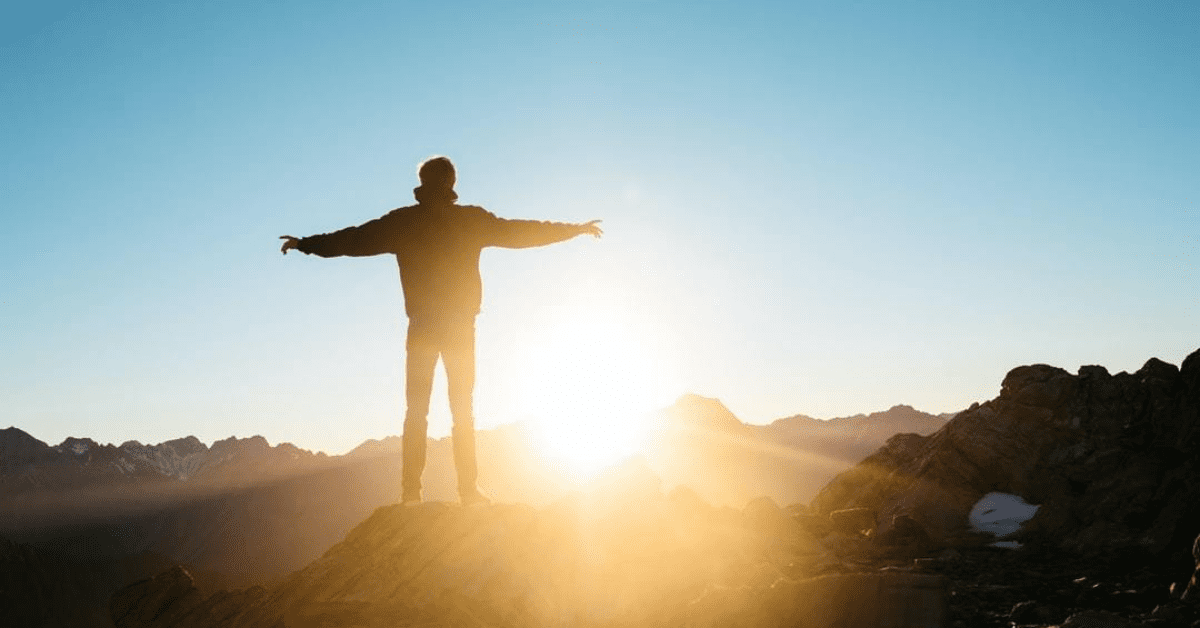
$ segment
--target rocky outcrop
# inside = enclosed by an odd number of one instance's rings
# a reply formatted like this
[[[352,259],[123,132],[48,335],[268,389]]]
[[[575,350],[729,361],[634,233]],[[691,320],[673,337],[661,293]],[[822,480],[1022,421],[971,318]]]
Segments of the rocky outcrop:
[[[811,506],[820,514],[851,508],[868,508],[876,513],[876,533],[886,537],[898,515],[918,524],[931,538],[944,544],[967,541],[971,536],[966,515],[983,495],[995,491],[1017,495],[1041,507],[1020,534],[1022,540],[1084,554],[1126,551],[1145,556],[1185,557],[1200,528],[1200,351],[1188,356],[1181,369],[1152,358],[1137,373],[1110,375],[1102,366],[1083,366],[1076,375],[1048,365],[1022,366],[1007,373],[999,397],[966,410],[931,436],[899,435],[855,467],[839,475],[816,496]]]
[[[195,584],[191,575],[183,568],[176,566],[158,575],[133,583],[116,593],[110,601],[109,610],[115,628],[137,628],[143,626],[169,626],[173,628],[193,628],[224,625],[259,602],[266,591],[258,586],[231,593],[223,591],[205,599]]]
[[[741,511],[707,505],[684,488],[665,496],[644,464],[632,463],[597,481],[587,490],[540,510],[523,504],[464,507],[436,502],[407,507],[398,505],[382,507],[324,555],[262,595],[222,594],[213,597],[242,600],[235,613],[224,605],[220,626],[390,626],[394,625],[597,626],[711,625],[714,610],[692,604],[715,587],[737,591],[768,588],[778,581],[791,581],[825,559],[826,552],[770,499],[755,500]],[[213,598],[201,599],[181,570],[127,588],[113,598],[113,617],[119,627],[219,625],[192,619],[212,614]]]

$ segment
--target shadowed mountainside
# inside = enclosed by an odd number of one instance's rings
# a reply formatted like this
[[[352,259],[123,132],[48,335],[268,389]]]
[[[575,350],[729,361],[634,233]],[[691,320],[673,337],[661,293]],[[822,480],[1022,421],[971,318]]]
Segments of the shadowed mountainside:
[[[0,627],[52,627],[109,626],[108,600],[118,585],[150,577],[172,566],[172,562],[162,556],[146,552],[113,559],[83,560],[67,560],[45,555],[29,545],[19,544],[0,538]]]

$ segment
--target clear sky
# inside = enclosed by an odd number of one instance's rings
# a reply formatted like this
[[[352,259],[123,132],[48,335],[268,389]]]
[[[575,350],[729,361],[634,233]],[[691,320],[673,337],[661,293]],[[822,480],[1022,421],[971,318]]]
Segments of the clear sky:
[[[458,163],[460,198],[503,216],[577,222],[602,217],[606,235],[529,250],[488,249],[483,256],[485,303],[479,322],[478,422],[485,427],[556,412],[561,423],[606,421],[574,407],[626,413],[691,392],[722,399],[744,422],[761,423],[799,413],[828,418],[908,404],[928,412],[953,412],[995,396],[1008,369],[1029,362],[1135,371],[1152,355],[1176,364],[1200,345],[1200,2],[479,2],[167,2],[5,2],[0,20],[0,425],[15,425],[52,444],[73,435],[111,442],[261,435],[334,454],[400,431],[405,320],[394,258],[323,259],[279,252],[278,235],[330,232],[411,203],[417,163],[434,153]],[[432,436],[450,432],[445,398],[435,390]]]

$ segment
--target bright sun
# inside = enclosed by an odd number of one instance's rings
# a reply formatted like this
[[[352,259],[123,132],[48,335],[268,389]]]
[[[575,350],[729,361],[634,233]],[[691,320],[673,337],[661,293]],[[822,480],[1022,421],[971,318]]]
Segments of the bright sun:
[[[586,480],[606,468],[640,451],[644,446],[653,410],[666,404],[672,392],[671,379],[648,345],[632,335],[628,328],[617,323],[592,319],[565,324],[548,331],[545,341],[529,354],[529,360],[520,377],[520,403],[533,417],[533,430],[538,446],[549,460],[578,480]]]

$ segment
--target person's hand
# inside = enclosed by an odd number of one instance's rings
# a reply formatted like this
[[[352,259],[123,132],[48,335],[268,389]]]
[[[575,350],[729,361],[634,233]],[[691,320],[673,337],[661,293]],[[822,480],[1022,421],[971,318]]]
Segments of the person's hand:
[[[603,231],[598,224],[603,221],[598,219],[578,225],[580,229],[580,233],[591,235],[598,239],[602,236]]]
[[[297,249],[299,244],[299,239],[293,236],[285,235],[279,238],[286,240],[281,247],[282,254],[286,255],[289,250]]]

